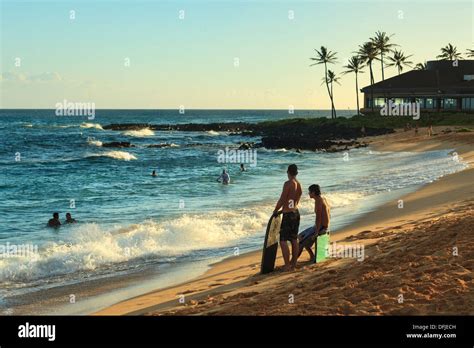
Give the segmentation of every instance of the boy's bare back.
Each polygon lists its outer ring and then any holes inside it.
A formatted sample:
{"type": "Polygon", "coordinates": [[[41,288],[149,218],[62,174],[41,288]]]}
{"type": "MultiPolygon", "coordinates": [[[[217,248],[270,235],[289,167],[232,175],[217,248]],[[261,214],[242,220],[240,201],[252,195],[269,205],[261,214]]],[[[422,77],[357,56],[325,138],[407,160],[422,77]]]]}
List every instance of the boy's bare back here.
{"type": "Polygon", "coordinates": [[[283,192],[283,196],[285,197],[282,208],[283,212],[290,212],[294,211],[298,208],[298,204],[302,194],[301,186],[298,180],[294,179],[289,179],[291,180],[286,181],[284,185],[283,192]]]}

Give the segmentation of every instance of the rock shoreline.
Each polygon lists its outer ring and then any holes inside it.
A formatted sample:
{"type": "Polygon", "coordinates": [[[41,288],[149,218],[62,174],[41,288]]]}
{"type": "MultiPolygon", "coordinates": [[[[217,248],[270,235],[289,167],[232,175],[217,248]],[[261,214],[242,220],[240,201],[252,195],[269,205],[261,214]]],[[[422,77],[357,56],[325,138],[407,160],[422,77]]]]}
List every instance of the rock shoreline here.
{"type": "Polygon", "coordinates": [[[258,147],[264,147],[270,149],[278,149],[283,148],[287,149],[335,152],[348,150],[354,148],[366,147],[367,143],[363,141],[363,137],[394,133],[392,128],[381,128],[365,127],[365,135],[361,128],[333,122],[320,122],[320,124],[312,124],[302,119],[297,119],[286,122],[264,122],[255,124],[239,122],[222,123],[159,125],[134,123],[124,124],[112,124],[103,126],[103,129],[118,131],[138,130],[146,128],[156,131],[180,131],[197,132],[208,131],[227,132],[231,135],[254,136],[261,136],[261,143],[246,142],[237,144],[238,148],[242,150],[258,147]]]}

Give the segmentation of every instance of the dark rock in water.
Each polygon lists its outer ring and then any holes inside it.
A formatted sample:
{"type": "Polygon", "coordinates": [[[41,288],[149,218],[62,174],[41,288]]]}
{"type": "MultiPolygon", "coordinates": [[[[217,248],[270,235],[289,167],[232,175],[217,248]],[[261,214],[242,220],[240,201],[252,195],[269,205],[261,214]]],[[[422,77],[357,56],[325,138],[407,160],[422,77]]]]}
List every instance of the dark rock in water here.
{"type": "Polygon", "coordinates": [[[104,143],[103,142],[102,147],[114,147],[123,148],[134,147],[134,145],[129,142],[110,142],[108,143],[104,143]]]}
{"type": "MultiPolygon", "coordinates": [[[[241,122],[198,124],[155,125],[145,124],[114,124],[103,126],[104,129],[119,130],[137,130],[145,128],[164,131],[217,131],[244,136],[261,136],[261,143],[257,144],[245,142],[239,144],[239,149],[245,150],[261,146],[271,149],[286,148],[291,149],[319,151],[325,149],[329,151],[343,151],[352,148],[366,146],[356,140],[363,136],[372,136],[393,133],[394,129],[365,127],[365,133],[363,134],[360,126],[337,120],[328,120],[292,119],[278,122],[245,123],[241,122]]],[[[187,146],[200,146],[197,144],[188,144],[187,146]]],[[[165,147],[160,144],[152,147],[165,147]]]]}
{"type": "Polygon", "coordinates": [[[103,125],[103,129],[110,130],[124,131],[127,130],[138,130],[148,128],[152,130],[163,131],[171,131],[169,130],[178,131],[219,131],[230,132],[234,134],[240,134],[242,129],[251,129],[252,125],[247,123],[239,122],[230,122],[228,123],[192,124],[185,124],[163,125],[139,124],[135,123],[121,124],[112,124],[104,126],[103,125]]]}
{"type": "MultiPolygon", "coordinates": [[[[262,140],[263,146],[270,149],[289,148],[304,150],[319,150],[326,149],[330,152],[337,151],[344,151],[359,146],[360,148],[360,144],[356,139],[361,135],[359,127],[351,127],[344,125],[334,123],[330,123],[314,125],[309,125],[306,123],[297,121],[287,124],[273,126],[268,129],[256,129],[254,132],[258,134],[262,134],[262,140]]],[[[392,133],[394,129],[384,128],[370,128],[366,127],[366,134],[371,136],[392,133]]]]}
{"type": "Polygon", "coordinates": [[[150,128],[150,124],[143,124],[131,123],[129,124],[114,124],[106,125],[102,127],[105,130],[126,131],[127,130],[139,130],[143,129],[150,128]]]}
{"type": "Polygon", "coordinates": [[[166,143],[162,143],[158,144],[154,144],[148,145],[145,147],[152,148],[162,148],[175,146],[177,146],[172,144],[166,143]]]}
{"type": "Polygon", "coordinates": [[[241,122],[231,122],[227,123],[223,123],[195,124],[185,124],[163,125],[152,125],[149,127],[153,130],[164,130],[187,131],[212,131],[223,132],[240,133],[241,129],[247,129],[249,125],[245,123],[241,122]]]}
{"type": "Polygon", "coordinates": [[[244,142],[243,144],[242,142],[238,148],[240,150],[247,150],[253,148],[255,144],[252,142],[244,142]]]}
{"type": "Polygon", "coordinates": [[[327,140],[323,141],[318,141],[317,139],[309,138],[296,138],[289,136],[273,136],[269,137],[262,137],[262,142],[263,146],[269,149],[273,149],[286,148],[288,149],[293,148],[315,150],[324,149],[331,146],[335,143],[327,140]]]}

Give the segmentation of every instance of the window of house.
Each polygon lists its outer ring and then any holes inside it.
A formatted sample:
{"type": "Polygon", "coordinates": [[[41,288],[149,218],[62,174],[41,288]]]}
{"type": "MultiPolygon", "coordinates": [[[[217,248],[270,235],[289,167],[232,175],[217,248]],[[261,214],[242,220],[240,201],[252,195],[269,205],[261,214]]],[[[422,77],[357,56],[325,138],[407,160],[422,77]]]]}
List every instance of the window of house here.
{"type": "Polygon", "coordinates": [[[416,98],[415,101],[417,103],[419,103],[420,107],[421,108],[425,108],[425,98],[416,98]]]}
{"type": "Polygon", "coordinates": [[[445,98],[444,101],[444,109],[455,109],[456,107],[456,99],[450,98],[445,98]]]}
{"type": "Polygon", "coordinates": [[[467,110],[474,110],[474,98],[463,98],[462,101],[462,109],[467,110]]]}
{"type": "Polygon", "coordinates": [[[435,108],[435,99],[431,98],[426,98],[425,101],[425,108],[427,109],[431,109],[435,108]]]}

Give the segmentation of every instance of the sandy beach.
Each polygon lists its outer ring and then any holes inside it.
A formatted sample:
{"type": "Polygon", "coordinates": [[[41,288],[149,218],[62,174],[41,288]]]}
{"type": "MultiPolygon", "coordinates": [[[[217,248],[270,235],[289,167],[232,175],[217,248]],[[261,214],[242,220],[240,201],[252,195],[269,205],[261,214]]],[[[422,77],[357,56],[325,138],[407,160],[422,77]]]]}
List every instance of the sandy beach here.
{"type": "Polygon", "coordinates": [[[351,225],[332,234],[330,242],[342,245],[363,246],[364,260],[353,257],[331,258],[320,264],[309,263],[307,253],[302,255],[295,272],[281,272],[282,260],[279,251],[276,271],[268,275],[259,275],[261,252],[257,251],[230,258],[213,265],[205,274],[189,282],[156,291],[121,302],[95,313],[99,315],[398,315],[473,314],[474,302],[473,289],[474,245],[473,241],[474,173],[472,167],[474,156],[474,134],[470,132],[455,132],[462,127],[443,127],[434,127],[434,136],[426,137],[426,129],[420,128],[419,135],[415,136],[413,131],[398,130],[395,134],[365,138],[374,151],[421,151],[452,149],[469,165],[468,169],[442,178],[402,197],[404,208],[399,208],[399,201],[390,202],[367,214],[351,225]]]}

